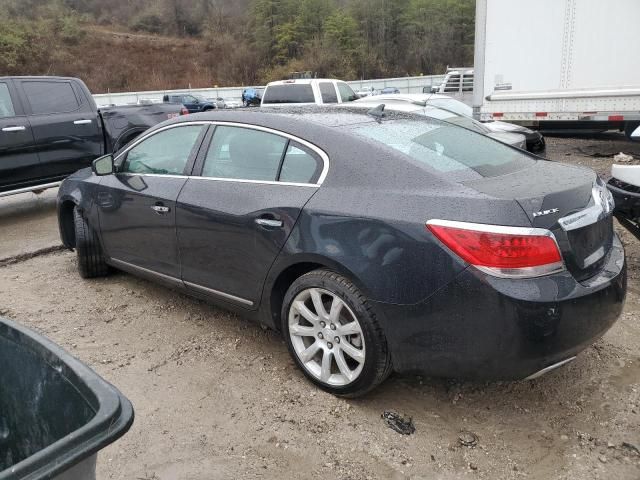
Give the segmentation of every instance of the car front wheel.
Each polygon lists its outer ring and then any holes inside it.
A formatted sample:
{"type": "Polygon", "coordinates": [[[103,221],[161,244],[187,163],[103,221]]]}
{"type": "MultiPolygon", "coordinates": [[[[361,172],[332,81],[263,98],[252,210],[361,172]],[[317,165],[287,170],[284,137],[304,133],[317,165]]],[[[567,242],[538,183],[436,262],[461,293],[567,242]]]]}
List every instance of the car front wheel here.
{"type": "Polygon", "coordinates": [[[391,371],[391,361],[385,336],[367,299],[348,278],[328,270],[315,270],[300,277],[291,286],[285,296],[282,314],[282,328],[289,350],[297,365],[310,380],[324,390],[339,396],[355,397],[370,391],[385,379],[391,371]]]}
{"type": "Polygon", "coordinates": [[[74,211],[75,243],[75,248],[77,255],[77,264],[79,273],[82,278],[91,278],[107,275],[109,268],[105,261],[101,246],[98,237],[96,233],[83,216],[80,210],[76,207],[74,211]]]}

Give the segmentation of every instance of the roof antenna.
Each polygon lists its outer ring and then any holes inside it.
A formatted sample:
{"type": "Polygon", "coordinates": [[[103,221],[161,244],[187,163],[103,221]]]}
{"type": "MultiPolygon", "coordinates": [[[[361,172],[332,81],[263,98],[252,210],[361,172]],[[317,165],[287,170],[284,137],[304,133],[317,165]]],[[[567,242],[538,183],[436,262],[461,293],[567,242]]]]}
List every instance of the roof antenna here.
{"type": "Polygon", "coordinates": [[[385,115],[384,111],[385,107],[385,104],[379,104],[379,105],[367,111],[367,115],[373,116],[375,120],[379,123],[381,123],[383,117],[384,119],[385,115]]]}

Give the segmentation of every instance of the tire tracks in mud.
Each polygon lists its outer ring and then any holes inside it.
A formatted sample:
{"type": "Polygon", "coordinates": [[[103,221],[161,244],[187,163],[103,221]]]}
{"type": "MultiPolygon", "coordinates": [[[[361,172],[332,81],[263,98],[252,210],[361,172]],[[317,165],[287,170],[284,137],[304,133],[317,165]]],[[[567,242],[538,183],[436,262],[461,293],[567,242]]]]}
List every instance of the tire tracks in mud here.
{"type": "Polygon", "coordinates": [[[0,268],[19,263],[21,263],[34,258],[60,252],[69,249],[63,245],[55,245],[53,246],[45,247],[34,251],[15,255],[3,258],[0,258],[0,268]]]}

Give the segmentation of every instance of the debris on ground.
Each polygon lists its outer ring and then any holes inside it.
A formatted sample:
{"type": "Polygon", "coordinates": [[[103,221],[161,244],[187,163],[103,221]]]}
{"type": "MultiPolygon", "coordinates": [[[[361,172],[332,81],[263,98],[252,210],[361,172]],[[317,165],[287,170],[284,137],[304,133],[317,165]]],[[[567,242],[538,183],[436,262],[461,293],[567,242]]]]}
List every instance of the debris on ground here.
{"type": "Polygon", "coordinates": [[[634,157],[630,155],[620,152],[614,156],[614,160],[615,162],[628,163],[634,160],[634,157]]]}
{"type": "Polygon", "coordinates": [[[468,431],[461,431],[458,437],[459,442],[462,446],[469,447],[475,447],[478,442],[478,437],[475,433],[468,431]]]}
{"type": "Polygon", "coordinates": [[[401,416],[397,413],[392,411],[384,411],[381,416],[385,421],[385,422],[390,428],[399,433],[405,435],[409,435],[415,433],[415,426],[411,417],[407,419],[401,416]]]}

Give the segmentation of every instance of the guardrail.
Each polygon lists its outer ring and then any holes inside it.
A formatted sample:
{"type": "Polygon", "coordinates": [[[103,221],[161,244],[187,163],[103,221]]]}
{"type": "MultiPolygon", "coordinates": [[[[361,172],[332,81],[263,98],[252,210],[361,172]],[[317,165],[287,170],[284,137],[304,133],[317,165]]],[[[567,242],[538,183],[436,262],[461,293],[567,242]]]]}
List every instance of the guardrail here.
{"type": "MultiPolygon", "coordinates": [[[[148,91],[94,94],[94,98],[98,106],[135,104],[141,101],[150,101],[156,103],[162,102],[162,96],[169,94],[192,93],[212,99],[220,97],[225,98],[241,99],[243,89],[253,87],[246,86],[244,87],[204,88],[148,91]]],[[[397,87],[401,93],[422,93],[424,86],[429,88],[433,85],[438,85],[444,80],[444,75],[430,75],[428,76],[403,77],[369,80],[348,81],[347,83],[356,91],[366,89],[380,90],[386,87],[397,87]]],[[[261,86],[252,86],[256,88],[265,88],[261,86]]]]}

